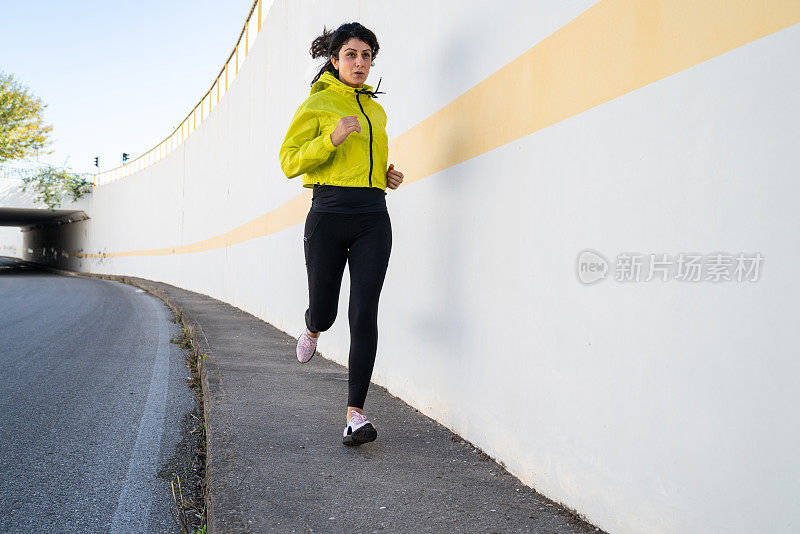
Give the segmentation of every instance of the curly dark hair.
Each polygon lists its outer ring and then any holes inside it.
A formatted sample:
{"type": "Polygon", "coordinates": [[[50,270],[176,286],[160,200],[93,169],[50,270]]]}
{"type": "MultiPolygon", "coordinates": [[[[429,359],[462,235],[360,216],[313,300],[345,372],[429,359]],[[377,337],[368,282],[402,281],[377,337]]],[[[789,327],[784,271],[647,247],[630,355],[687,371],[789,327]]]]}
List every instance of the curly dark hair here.
{"type": "Polygon", "coordinates": [[[312,58],[326,57],[327,61],[320,69],[312,81],[311,85],[318,80],[321,75],[325,72],[329,72],[338,78],[338,71],[332,64],[331,55],[339,59],[339,53],[343,44],[352,38],[357,38],[368,44],[372,50],[372,60],[377,56],[379,49],[378,39],[372,31],[357,22],[341,24],[336,30],[328,30],[323,26],[323,33],[313,40],[310,51],[312,58]]]}

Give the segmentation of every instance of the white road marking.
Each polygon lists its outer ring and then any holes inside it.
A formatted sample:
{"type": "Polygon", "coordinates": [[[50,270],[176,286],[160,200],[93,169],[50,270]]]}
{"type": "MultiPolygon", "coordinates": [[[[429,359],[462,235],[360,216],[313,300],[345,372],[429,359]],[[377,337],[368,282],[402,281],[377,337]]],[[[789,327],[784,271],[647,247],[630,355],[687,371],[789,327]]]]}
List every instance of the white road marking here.
{"type": "Polygon", "coordinates": [[[169,369],[169,338],[167,318],[159,300],[155,298],[149,299],[156,315],[158,326],[157,350],[147,399],[127,472],[112,521],[110,532],[115,533],[145,532],[153,493],[152,489],[156,484],[156,476],[159,466],[159,455],[162,437],[168,385],[169,369]]]}

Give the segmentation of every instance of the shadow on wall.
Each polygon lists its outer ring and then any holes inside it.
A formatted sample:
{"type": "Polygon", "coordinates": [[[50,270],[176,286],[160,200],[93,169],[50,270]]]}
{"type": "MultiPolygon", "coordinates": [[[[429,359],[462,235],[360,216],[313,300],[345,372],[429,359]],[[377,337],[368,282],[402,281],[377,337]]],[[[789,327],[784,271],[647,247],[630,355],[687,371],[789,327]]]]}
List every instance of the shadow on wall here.
{"type": "MultiPolygon", "coordinates": [[[[409,235],[406,240],[401,238],[404,247],[417,250],[403,252],[409,256],[427,258],[431,262],[441,262],[449,267],[445,269],[434,269],[426,272],[426,277],[437,276],[429,280],[431,292],[430,303],[445,303],[445,307],[417,307],[411,315],[414,322],[413,330],[421,345],[432,348],[440,355],[459,360],[476,341],[475,337],[482,331],[474,316],[466,311],[470,309],[469,297],[463,290],[470,285],[469,274],[459,267],[472,261],[474,242],[463,230],[464,217],[469,213],[464,204],[474,195],[470,188],[484,186],[468,176],[451,176],[447,179],[426,182],[429,196],[410,209],[436,210],[438,224],[430,229],[431,235],[424,239],[416,239],[409,235]]],[[[436,77],[430,81],[436,94],[447,94],[451,88],[455,69],[470,68],[471,64],[463,61],[463,56],[475,43],[475,37],[480,31],[479,18],[474,23],[452,32],[446,46],[438,48],[436,77]]],[[[464,143],[471,134],[463,130],[464,126],[456,122],[447,122],[440,125],[446,132],[447,144],[436,147],[440,161],[451,162],[465,151],[464,143]]],[[[458,389],[458,385],[470,380],[470,368],[464,368],[457,360],[448,365],[449,372],[447,389],[458,389]]],[[[460,171],[457,165],[441,172],[458,175],[460,171]]],[[[395,222],[393,230],[402,237],[403,227],[395,222]]]]}

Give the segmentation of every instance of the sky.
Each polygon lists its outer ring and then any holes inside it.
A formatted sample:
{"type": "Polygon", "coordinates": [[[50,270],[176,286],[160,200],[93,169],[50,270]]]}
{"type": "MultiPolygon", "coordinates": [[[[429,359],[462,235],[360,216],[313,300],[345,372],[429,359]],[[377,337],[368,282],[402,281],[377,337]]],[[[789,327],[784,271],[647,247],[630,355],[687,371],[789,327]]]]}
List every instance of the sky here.
{"type": "Polygon", "coordinates": [[[96,172],[94,157],[100,156],[100,172],[121,165],[122,152],[128,152],[133,159],[158,144],[180,123],[210,87],[233,48],[254,0],[187,0],[85,1],[81,0],[24,2],[17,0],[0,0],[0,72],[11,74],[47,104],[44,114],[45,122],[53,126],[54,154],[38,158],[43,162],[67,167],[78,172],[96,172]]]}

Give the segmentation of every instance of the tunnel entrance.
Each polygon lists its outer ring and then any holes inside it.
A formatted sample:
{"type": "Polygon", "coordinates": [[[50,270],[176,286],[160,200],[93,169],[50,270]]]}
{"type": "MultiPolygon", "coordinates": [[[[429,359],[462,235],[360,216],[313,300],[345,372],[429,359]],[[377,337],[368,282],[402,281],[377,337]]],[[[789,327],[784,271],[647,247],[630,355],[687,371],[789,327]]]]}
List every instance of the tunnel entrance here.
{"type": "Polygon", "coordinates": [[[80,269],[84,267],[79,258],[88,245],[88,227],[90,199],[87,195],[76,200],[67,197],[53,208],[48,207],[33,188],[29,187],[20,179],[12,178],[0,179],[0,254],[20,258],[31,262],[65,268],[80,269]]]}

